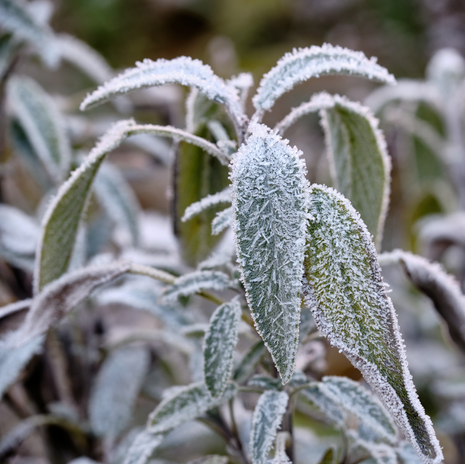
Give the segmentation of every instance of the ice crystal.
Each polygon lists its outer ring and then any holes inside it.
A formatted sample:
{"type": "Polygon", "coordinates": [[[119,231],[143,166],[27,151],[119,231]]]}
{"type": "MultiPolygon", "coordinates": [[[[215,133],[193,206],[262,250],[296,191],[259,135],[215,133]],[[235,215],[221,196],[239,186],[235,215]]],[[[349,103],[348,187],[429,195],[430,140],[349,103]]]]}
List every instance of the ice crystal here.
{"type": "Polygon", "coordinates": [[[250,453],[253,464],[264,464],[275,439],[278,430],[282,421],[283,416],[286,411],[288,400],[288,394],[285,392],[267,391],[260,396],[253,414],[250,438],[250,453]]]}
{"type": "Polygon", "coordinates": [[[217,213],[211,224],[212,230],[212,235],[218,235],[222,232],[228,227],[232,225],[233,221],[233,209],[234,208],[230,207],[217,213]]]}
{"type": "Polygon", "coordinates": [[[284,383],[289,380],[294,369],[298,338],[301,281],[305,242],[307,198],[306,191],[305,168],[298,151],[288,146],[286,142],[263,125],[254,125],[251,129],[252,134],[233,159],[231,178],[233,188],[234,228],[242,277],[249,306],[257,328],[272,356],[284,383]]]}
{"type": "Polygon", "coordinates": [[[351,205],[342,195],[327,187],[314,185],[311,191],[310,212],[314,219],[309,221],[307,251],[305,260],[304,289],[307,304],[313,311],[318,328],[362,373],[404,433],[410,440],[425,463],[439,463],[442,459],[442,453],[430,420],[420,403],[409,372],[402,339],[399,329],[396,314],[383,282],[373,243],[365,225],[351,205]]]}
{"type": "Polygon", "coordinates": [[[279,97],[299,83],[314,77],[319,77],[323,75],[342,74],[363,77],[384,83],[394,83],[395,79],[386,69],[377,64],[375,59],[367,59],[362,52],[357,52],[340,47],[325,44],[321,47],[315,46],[296,50],[283,56],[278,62],[276,66],[263,76],[256,94],[253,99],[254,106],[259,114],[271,108],[279,97]]]}
{"type": "Polygon", "coordinates": [[[184,214],[181,218],[181,221],[185,222],[209,208],[216,205],[226,203],[231,203],[231,191],[229,187],[215,194],[209,195],[205,197],[201,200],[192,204],[186,208],[184,214]]]}

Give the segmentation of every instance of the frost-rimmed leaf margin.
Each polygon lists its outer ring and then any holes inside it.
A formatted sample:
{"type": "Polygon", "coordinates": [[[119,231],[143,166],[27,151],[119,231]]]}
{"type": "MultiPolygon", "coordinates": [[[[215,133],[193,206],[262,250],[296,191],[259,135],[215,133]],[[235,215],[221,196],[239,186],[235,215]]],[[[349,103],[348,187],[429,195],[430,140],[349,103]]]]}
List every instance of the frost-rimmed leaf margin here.
{"type": "Polygon", "coordinates": [[[261,395],[254,410],[252,418],[252,425],[250,435],[250,453],[253,464],[265,464],[267,456],[272,447],[279,427],[286,409],[289,398],[287,393],[268,390],[261,395]]]}
{"type": "Polygon", "coordinates": [[[147,430],[144,430],[137,434],[129,448],[129,449],[124,460],[124,464],[144,464],[148,461],[154,450],[160,446],[166,435],[167,434],[154,434],[147,430]]]}
{"type": "Polygon", "coordinates": [[[358,368],[391,414],[397,424],[409,439],[424,462],[434,464],[441,462],[443,456],[431,422],[419,400],[410,374],[396,314],[383,282],[375,248],[369,233],[360,216],[347,199],[334,190],[325,186],[313,185],[310,194],[310,214],[315,218],[309,221],[309,230],[303,287],[306,304],[311,308],[320,332],[358,368]],[[347,313],[354,304],[359,312],[363,305],[366,310],[363,316],[369,320],[356,320],[362,316],[347,313]],[[338,300],[343,311],[339,319],[331,316],[330,311],[336,312],[338,300]],[[359,324],[358,333],[349,334],[346,329],[356,329],[355,325],[349,326],[351,319],[359,324]],[[349,276],[339,276],[343,271],[344,262],[353,273],[349,276]],[[328,285],[334,289],[338,288],[341,294],[328,293],[328,285]],[[336,234],[337,248],[330,242],[332,234],[336,234]],[[372,343],[363,350],[362,340],[372,343]],[[313,264],[311,252],[318,257],[313,264]],[[353,284],[361,285],[358,290],[353,284]],[[331,302],[324,300],[325,295],[331,302]],[[330,264],[333,268],[327,269],[330,264]]]}
{"type": "Polygon", "coordinates": [[[313,77],[318,77],[324,75],[351,75],[371,79],[382,83],[391,84],[395,83],[394,77],[383,67],[377,64],[374,58],[369,60],[363,53],[324,43],[321,47],[313,46],[309,48],[295,49],[290,53],[285,54],[278,62],[276,66],[264,75],[253,99],[253,103],[256,110],[256,116],[261,116],[266,110],[270,110],[278,98],[297,84],[313,77]]]}
{"type": "Polygon", "coordinates": [[[204,338],[203,349],[205,383],[212,397],[216,398],[223,394],[225,388],[233,367],[233,353],[238,340],[238,334],[239,322],[241,314],[241,305],[237,296],[235,299],[220,306],[213,313],[210,320],[210,324],[204,338]]]}
{"type": "Polygon", "coordinates": [[[288,141],[282,139],[265,125],[252,124],[250,137],[233,158],[230,177],[232,184],[233,227],[242,281],[245,287],[247,300],[257,330],[271,354],[284,384],[289,381],[294,369],[299,333],[301,279],[303,268],[308,200],[307,192],[308,182],[305,178],[306,168],[299,150],[288,146],[288,141]],[[285,306],[289,308],[285,311],[281,310],[285,306]]]}
{"type": "Polygon", "coordinates": [[[233,121],[240,139],[243,133],[247,118],[242,110],[237,90],[233,86],[229,86],[220,78],[214,74],[210,66],[204,64],[199,60],[182,56],[171,60],[159,59],[155,61],[146,59],[142,62],[137,62],[135,68],[131,68],[107,82],[85,98],[80,107],[82,111],[104,102],[116,96],[138,89],[167,84],[179,84],[196,88],[210,99],[218,103],[224,104],[233,121]]]}
{"type": "Polygon", "coordinates": [[[201,200],[192,204],[186,208],[184,214],[181,218],[182,223],[190,219],[199,214],[206,209],[219,204],[227,203],[231,203],[231,191],[229,187],[215,194],[208,195],[201,200]]]}
{"type": "Polygon", "coordinates": [[[212,231],[212,235],[218,235],[229,227],[233,222],[233,209],[234,208],[230,207],[218,212],[215,217],[212,221],[211,226],[212,231]]]}

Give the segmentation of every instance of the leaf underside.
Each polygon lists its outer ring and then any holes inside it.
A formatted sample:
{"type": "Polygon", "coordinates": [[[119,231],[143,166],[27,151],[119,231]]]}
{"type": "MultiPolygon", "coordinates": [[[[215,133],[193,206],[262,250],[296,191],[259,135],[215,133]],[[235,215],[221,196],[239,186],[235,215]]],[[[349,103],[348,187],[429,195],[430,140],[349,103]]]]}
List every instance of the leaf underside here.
{"type": "Polygon", "coordinates": [[[305,259],[304,285],[303,289],[306,302],[313,311],[318,328],[361,372],[411,442],[425,463],[439,463],[442,459],[442,454],[430,420],[419,401],[408,368],[403,344],[398,326],[396,313],[388,296],[382,279],[375,249],[368,232],[359,215],[342,195],[327,187],[314,185],[311,191],[310,212],[314,219],[309,221],[307,251],[305,259]]]}

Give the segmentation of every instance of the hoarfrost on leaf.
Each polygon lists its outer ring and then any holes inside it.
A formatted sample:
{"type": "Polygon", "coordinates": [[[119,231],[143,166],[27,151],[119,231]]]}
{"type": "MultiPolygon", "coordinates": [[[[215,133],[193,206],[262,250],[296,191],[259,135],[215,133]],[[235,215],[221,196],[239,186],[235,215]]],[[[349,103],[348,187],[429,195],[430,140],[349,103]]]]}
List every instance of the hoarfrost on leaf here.
{"type": "Polygon", "coordinates": [[[233,221],[233,209],[234,208],[230,207],[217,213],[211,224],[212,230],[212,235],[218,235],[232,225],[233,221]]]}
{"type": "Polygon", "coordinates": [[[161,444],[165,437],[165,434],[154,434],[148,430],[144,430],[137,434],[128,450],[127,454],[124,461],[124,464],[146,464],[152,454],[161,444]]]}
{"type": "Polygon", "coordinates": [[[231,177],[233,190],[234,229],[242,278],[245,287],[247,299],[257,329],[271,354],[284,383],[291,378],[294,368],[297,347],[301,300],[300,296],[304,254],[307,212],[307,182],[305,178],[305,167],[298,151],[288,146],[286,142],[263,125],[251,126],[251,135],[246,144],[242,145],[233,160],[231,177]]]}
{"type": "Polygon", "coordinates": [[[209,195],[205,197],[201,200],[192,204],[188,207],[186,209],[183,216],[182,215],[181,221],[184,222],[199,214],[206,209],[219,204],[227,203],[231,203],[231,191],[229,187],[215,194],[209,195]]]}
{"type": "Polygon", "coordinates": [[[310,196],[310,214],[314,217],[308,224],[308,238],[303,287],[307,305],[312,309],[317,326],[324,336],[350,360],[362,373],[401,429],[409,439],[425,463],[438,463],[443,459],[441,450],[429,418],[420,403],[408,369],[404,346],[398,325],[396,314],[383,282],[373,243],[365,225],[350,203],[343,196],[332,189],[322,186],[313,185],[310,196]]]}

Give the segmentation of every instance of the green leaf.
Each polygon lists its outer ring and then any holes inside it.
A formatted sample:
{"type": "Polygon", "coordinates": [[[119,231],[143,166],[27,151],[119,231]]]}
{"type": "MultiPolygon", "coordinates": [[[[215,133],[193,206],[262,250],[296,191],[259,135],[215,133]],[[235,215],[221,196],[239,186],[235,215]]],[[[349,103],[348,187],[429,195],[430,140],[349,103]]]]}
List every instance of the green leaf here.
{"type": "Polygon", "coordinates": [[[241,305],[237,298],[218,307],[211,317],[209,327],[205,335],[203,348],[205,384],[213,397],[217,397],[221,395],[225,389],[231,373],[233,361],[233,354],[238,338],[238,326],[241,314],[241,305]]]}
{"type": "Polygon", "coordinates": [[[235,232],[240,268],[248,302],[257,330],[271,354],[284,383],[288,382],[294,370],[297,346],[301,301],[300,295],[306,232],[307,202],[305,168],[298,151],[290,147],[283,140],[264,125],[254,125],[251,129],[252,134],[246,144],[242,145],[233,161],[232,174],[234,221],[233,228],[235,232]]]}
{"type": "Polygon", "coordinates": [[[319,331],[359,369],[399,426],[426,463],[439,463],[442,459],[442,453],[430,420],[420,403],[409,372],[396,314],[383,282],[373,242],[360,216],[342,195],[327,187],[313,185],[310,196],[310,213],[314,218],[308,222],[308,236],[303,289],[307,305],[312,309],[319,331]]]}
{"type": "Polygon", "coordinates": [[[149,354],[145,348],[138,346],[120,348],[112,352],[105,360],[98,373],[94,383],[89,402],[89,415],[91,428],[97,435],[115,438],[125,429],[131,418],[136,399],[145,377],[149,364],[149,354]]]}
{"type": "Polygon", "coordinates": [[[205,384],[201,383],[197,383],[184,387],[176,388],[175,392],[167,398],[162,401],[154,411],[150,414],[147,426],[149,431],[153,433],[159,433],[168,431],[187,421],[194,419],[209,410],[220,405],[235,395],[236,387],[234,383],[228,383],[224,392],[220,398],[212,398],[205,384]]]}
{"type": "Polygon", "coordinates": [[[250,348],[250,349],[244,356],[238,365],[235,369],[233,377],[236,382],[241,383],[244,381],[252,374],[262,357],[265,353],[265,347],[264,342],[260,340],[250,348]]]}
{"type": "Polygon", "coordinates": [[[270,451],[275,439],[288,403],[288,394],[285,392],[267,391],[260,396],[252,417],[252,425],[250,437],[250,451],[253,464],[264,464],[270,451]]]}
{"type": "Polygon", "coordinates": [[[165,434],[155,434],[147,430],[145,430],[137,434],[128,451],[123,464],[145,464],[150,458],[153,453],[161,444],[165,437],[165,434]]]}
{"type": "Polygon", "coordinates": [[[11,78],[8,84],[8,102],[14,115],[22,127],[33,149],[51,177],[55,182],[59,183],[68,175],[71,159],[71,153],[70,144],[63,123],[63,119],[50,96],[32,79],[24,77],[11,78]]]}

